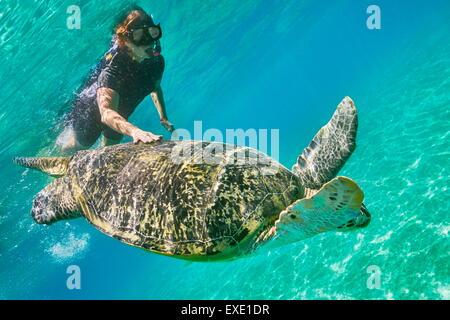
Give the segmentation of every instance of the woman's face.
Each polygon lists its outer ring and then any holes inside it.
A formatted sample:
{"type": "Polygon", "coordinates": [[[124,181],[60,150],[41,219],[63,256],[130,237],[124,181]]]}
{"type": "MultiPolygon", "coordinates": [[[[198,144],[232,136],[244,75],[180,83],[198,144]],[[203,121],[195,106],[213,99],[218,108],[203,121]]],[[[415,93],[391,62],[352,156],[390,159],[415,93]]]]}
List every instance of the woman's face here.
{"type": "Polygon", "coordinates": [[[125,43],[131,50],[134,56],[142,58],[147,58],[150,54],[147,50],[154,44],[154,40],[161,38],[161,31],[158,26],[154,26],[152,21],[148,18],[139,16],[134,20],[128,24],[127,29],[131,34],[127,36],[128,40],[125,43]]]}
{"type": "MultiPolygon", "coordinates": [[[[142,46],[135,45],[134,43],[130,42],[128,42],[128,46],[132,51],[135,56],[145,58],[149,56],[149,54],[145,51],[152,45],[150,44],[142,46]]],[[[144,35],[144,30],[142,29],[137,29],[132,32],[133,41],[139,42],[143,37],[144,35]]]]}

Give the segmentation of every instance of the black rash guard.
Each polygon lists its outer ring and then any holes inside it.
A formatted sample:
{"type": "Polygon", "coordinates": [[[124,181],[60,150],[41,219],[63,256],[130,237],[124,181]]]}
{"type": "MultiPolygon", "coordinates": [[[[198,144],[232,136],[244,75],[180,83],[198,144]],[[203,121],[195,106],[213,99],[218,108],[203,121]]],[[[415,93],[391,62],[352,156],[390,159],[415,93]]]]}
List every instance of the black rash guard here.
{"type": "Polygon", "coordinates": [[[131,115],[137,106],[141,103],[144,98],[156,89],[155,84],[161,80],[164,70],[165,64],[163,56],[159,54],[153,55],[139,63],[135,61],[122,49],[115,47],[107,53],[97,67],[91,74],[89,78],[73,103],[73,108],[67,116],[65,120],[67,126],[71,126],[76,136],[77,141],[84,146],[91,146],[98,138],[102,132],[106,138],[114,140],[120,140],[123,136],[108,126],[102,123],[96,95],[97,89],[103,87],[115,90],[120,96],[118,109],[118,113],[126,119],[131,115]]]}

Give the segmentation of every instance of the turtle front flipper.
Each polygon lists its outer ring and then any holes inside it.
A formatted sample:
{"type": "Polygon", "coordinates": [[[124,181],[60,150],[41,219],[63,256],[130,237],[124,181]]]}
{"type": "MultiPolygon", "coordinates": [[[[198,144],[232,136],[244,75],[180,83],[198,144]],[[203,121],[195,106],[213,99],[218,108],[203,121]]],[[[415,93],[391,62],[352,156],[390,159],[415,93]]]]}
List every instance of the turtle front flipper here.
{"type": "Polygon", "coordinates": [[[368,225],[370,221],[370,215],[362,202],[364,197],[363,192],[355,182],[349,178],[340,176],[327,183],[312,197],[298,200],[281,212],[279,218],[276,222],[273,230],[274,234],[272,244],[275,246],[296,242],[323,232],[330,231],[350,231],[364,227],[368,225]]]}
{"type": "Polygon", "coordinates": [[[32,217],[38,224],[51,224],[57,221],[81,217],[81,214],[79,213],[77,204],[72,194],[71,187],[71,178],[65,177],[54,181],[48,185],[35,196],[31,212],[32,217]]]}
{"type": "Polygon", "coordinates": [[[334,178],[350,156],[356,147],[356,137],[358,122],[356,109],[352,100],[347,96],[338,106],[330,121],[323,127],[318,132],[308,146],[298,158],[296,164],[292,167],[292,172],[300,178],[304,186],[311,189],[318,189],[325,183],[334,178]]]}

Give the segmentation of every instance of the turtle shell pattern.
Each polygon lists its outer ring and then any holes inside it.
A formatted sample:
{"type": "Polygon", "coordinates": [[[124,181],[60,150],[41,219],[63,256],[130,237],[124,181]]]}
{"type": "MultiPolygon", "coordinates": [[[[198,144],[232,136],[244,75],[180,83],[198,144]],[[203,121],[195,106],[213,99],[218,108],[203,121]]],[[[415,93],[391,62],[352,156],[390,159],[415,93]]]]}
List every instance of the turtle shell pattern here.
{"type": "Polygon", "coordinates": [[[273,226],[281,211],[298,199],[303,198],[305,192],[298,177],[286,168],[263,153],[251,148],[213,142],[191,141],[164,141],[151,144],[136,144],[128,143],[99,149],[78,152],[70,161],[68,175],[71,180],[71,189],[80,210],[87,220],[101,231],[125,243],[158,253],[196,261],[226,259],[246,252],[263,231],[273,226]],[[185,151],[192,151],[190,155],[174,158],[174,154],[190,154],[185,151]],[[212,160],[205,161],[206,151],[212,160]]]}

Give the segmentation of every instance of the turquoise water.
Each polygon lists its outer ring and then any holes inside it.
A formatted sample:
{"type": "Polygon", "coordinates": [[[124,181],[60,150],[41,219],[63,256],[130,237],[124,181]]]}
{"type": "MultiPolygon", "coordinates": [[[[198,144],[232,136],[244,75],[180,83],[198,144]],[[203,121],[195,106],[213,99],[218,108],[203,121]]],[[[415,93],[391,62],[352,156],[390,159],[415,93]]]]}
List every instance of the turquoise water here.
{"type": "MultiPolygon", "coordinates": [[[[54,127],[69,108],[67,103],[91,67],[107,48],[110,38],[111,15],[126,1],[77,1],[82,13],[80,30],[67,30],[66,25],[66,8],[74,3],[70,0],[7,1],[0,1],[0,102],[0,165],[1,169],[0,218],[0,299],[134,299],[450,299],[449,218],[450,28],[450,4],[449,0],[371,1],[262,1],[227,0],[223,1],[140,1],[140,5],[152,12],[164,28],[163,51],[167,64],[163,82],[169,116],[176,127],[192,129],[194,120],[203,120],[203,129],[251,128],[280,129],[280,162],[290,168],[299,154],[319,128],[327,122],[340,100],[348,94],[355,101],[359,114],[358,148],[340,173],[356,180],[365,192],[365,202],[372,215],[372,222],[366,229],[346,234],[328,233],[254,257],[223,263],[191,263],[153,254],[125,245],[101,233],[81,219],[45,226],[35,224],[29,215],[33,196],[50,181],[41,174],[13,166],[11,158],[18,155],[45,155],[58,132],[54,127]],[[381,7],[381,30],[368,30],[366,8],[373,3],[381,7]],[[66,268],[77,264],[81,270],[81,290],[68,290],[66,268]],[[380,286],[372,289],[367,285],[369,265],[379,269],[380,286]]],[[[130,120],[144,129],[164,134],[151,100],[146,99],[130,120]]]]}

